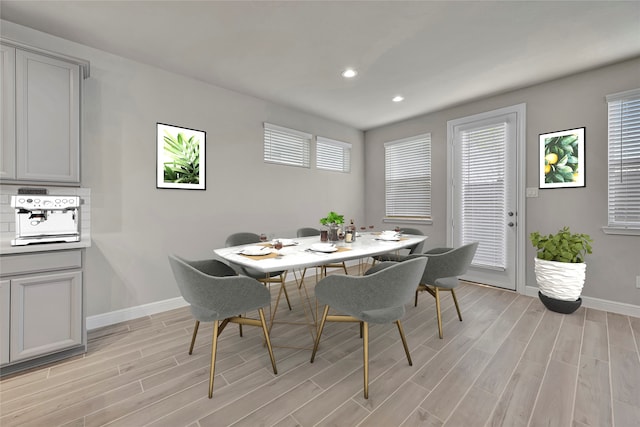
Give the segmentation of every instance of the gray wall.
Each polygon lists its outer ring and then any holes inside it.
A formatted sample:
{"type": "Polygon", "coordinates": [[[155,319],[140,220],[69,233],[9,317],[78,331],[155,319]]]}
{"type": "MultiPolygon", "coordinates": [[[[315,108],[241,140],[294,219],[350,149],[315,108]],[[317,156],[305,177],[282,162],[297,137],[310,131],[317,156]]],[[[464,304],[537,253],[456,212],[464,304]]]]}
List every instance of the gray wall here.
{"type": "MultiPolygon", "coordinates": [[[[607,107],[605,95],[640,87],[640,58],[629,61],[518,90],[371,130],[365,133],[366,148],[365,157],[365,204],[368,222],[379,222],[384,215],[384,155],[383,142],[431,131],[432,140],[433,198],[433,224],[421,227],[429,236],[428,247],[439,246],[446,243],[446,176],[447,152],[446,143],[447,121],[520,103],[526,103],[527,112],[526,151],[526,187],[538,187],[538,134],[577,127],[586,127],[586,187],[575,189],[553,189],[539,190],[539,198],[526,198],[526,235],[532,232],[551,233],[568,224],[574,232],[589,233],[594,239],[594,254],[587,258],[587,278],[583,292],[584,296],[640,306],[640,289],[635,289],[635,277],[640,275],[640,236],[624,236],[603,234],[602,227],[607,225],[607,107]]],[[[534,249],[527,239],[526,246],[526,286],[536,286],[533,269],[534,249]]]]}
{"type": "Polygon", "coordinates": [[[294,237],[296,228],[304,226],[320,226],[318,220],[330,210],[335,210],[359,222],[364,218],[364,158],[363,133],[351,127],[187,78],[117,56],[60,39],[3,21],[1,35],[41,48],[91,61],[91,77],[84,82],[82,158],[82,185],[92,189],[92,246],[87,250],[85,277],[88,316],[177,297],[179,293],[168,266],[167,253],[174,252],[189,258],[211,258],[213,249],[223,246],[227,235],[236,231],[246,231],[274,233],[281,237],[294,237]],[[264,121],[352,143],[352,172],[348,174],[309,169],[266,164],[262,161],[264,121]],[[206,191],[155,189],[156,121],[207,131],[206,191]]]}

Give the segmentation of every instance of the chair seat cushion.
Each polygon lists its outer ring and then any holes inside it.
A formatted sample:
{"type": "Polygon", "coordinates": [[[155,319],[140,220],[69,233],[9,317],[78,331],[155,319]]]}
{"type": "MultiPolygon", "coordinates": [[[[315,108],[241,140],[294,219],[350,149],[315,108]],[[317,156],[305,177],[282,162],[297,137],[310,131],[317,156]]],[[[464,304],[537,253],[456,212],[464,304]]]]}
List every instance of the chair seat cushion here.
{"type": "Polygon", "coordinates": [[[388,261],[399,262],[404,261],[407,257],[408,256],[399,254],[391,253],[387,253],[385,254],[377,255],[373,257],[376,261],[388,261]]]}
{"type": "Polygon", "coordinates": [[[444,278],[440,278],[435,280],[435,286],[442,288],[452,289],[459,285],[459,281],[457,277],[446,277],[444,278]]]}

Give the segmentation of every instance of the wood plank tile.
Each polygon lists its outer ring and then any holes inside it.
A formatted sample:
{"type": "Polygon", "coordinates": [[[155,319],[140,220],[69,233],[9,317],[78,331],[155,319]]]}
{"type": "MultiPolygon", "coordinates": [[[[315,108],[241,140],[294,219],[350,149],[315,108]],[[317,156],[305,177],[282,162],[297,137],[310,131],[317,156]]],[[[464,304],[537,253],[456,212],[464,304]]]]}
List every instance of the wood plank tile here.
{"type": "Polygon", "coordinates": [[[477,387],[473,386],[460,402],[453,413],[445,423],[444,426],[456,427],[463,426],[484,425],[490,416],[496,401],[497,396],[477,387]]]}
{"type": "Polygon", "coordinates": [[[622,348],[611,346],[610,357],[611,382],[613,391],[612,395],[613,399],[633,406],[640,407],[640,362],[637,352],[622,348]]]}
{"type": "Polygon", "coordinates": [[[524,342],[508,338],[503,344],[481,373],[476,382],[475,387],[479,388],[493,394],[495,397],[500,396],[510,379],[523,354],[526,345],[524,342]]]}
{"type": "Polygon", "coordinates": [[[598,426],[605,427],[613,425],[611,402],[611,390],[609,374],[609,364],[605,361],[590,357],[582,356],[580,362],[576,392],[574,416],[574,420],[588,426],[598,426]]]}
{"type": "Polygon", "coordinates": [[[274,378],[273,373],[264,369],[260,369],[250,373],[233,384],[223,385],[216,385],[212,399],[208,399],[208,395],[203,395],[192,402],[182,406],[171,406],[172,412],[150,423],[149,426],[160,427],[173,427],[190,423],[195,423],[198,419],[203,418],[218,409],[230,403],[242,398],[247,394],[274,378]]]}
{"type": "Polygon", "coordinates": [[[545,366],[534,362],[521,361],[516,369],[502,395],[498,401],[496,406],[486,425],[496,427],[511,426],[509,427],[527,426],[529,421],[543,376],[545,370],[545,366]]]}
{"type": "Polygon", "coordinates": [[[558,427],[570,425],[573,415],[573,405],[575,394],[575,383],[577,375],[577,367],[553,359],[548,364],[547,371],[539,391],[538,398],[530,421],[530,425],[543,425],[551,427],[556,426],[558,427]]]}
{"type": "Polygon", "coordinates": [[[420,406],[436,416],[440,419],[445,420],[449,417],[458,403],[464,396],[479,374],[489,361],[491,355],[475,349],[471,349],[431,392],[420,406]]]}
{"type": "MultiPolygon", "coordinates": [[[[231,325],[220,337],[214,399],[208,399],[207,391],[212,325],[202,323],[194,354],[187,355],[193,324],[188,306],[90,332],[89,353],[0,379],[0,425],[65,425],[71,427],[98,425],[195,427],[257,424],[287,426],[336,425],[434,427],[445,425],[532,426],[557,422],[575,427],[611,426],[628,427],[640,419],[640,358],[638,354],[640,319],[582,307],[570,316],[549,312],[538,299],[465,283],[457,288],[464,321],[459,323],[451,298],[444,297],[445,337],[438,339],[433,297],[423,295],[417,308],[409,304],[403,322],[415,365],[409,368],[394,325],[372,325],[370,329],[370,399],[362,398],[362,351],[357,324],[331,324],[324,330],[322,346],[314,364],[309,363],[312,342],[307,325],[276,323],[271,334],[283,344],[307,349],[275,347],[279,375],[273,375],[260,328],[244,328],[244,338],[239,338],[237,325],[231,325]],[[448,396],[429,411],[422,407],[448,396]],[[547,389],[562,396],[548,397],[547,389]]],[[[297,322],[306,320],[292,285],[294,310],[278,309],[278,320],[297,322]]],[[[313,299],[313,285],[307,288],[313,299]]]]}
{"type": "Polygon", "coordinates": [[[583,325],[575,321],[578,317],[574,317],[572,321],[568,321],[569,317],[565,317],[561,325],[552,354],[552,359],[574,366],[578,365],[581,348],[583,333],[583,325]]]}
{"type": "MultiPolygon", "coordinates": [[[[314,426],[317,427],[331,427],[354,426],[361,422],[365,418],[369,415],[369,412],[361,406],[351,400],[348,400],[334,411],[328,414],[328,416],[314,426]]],[[[299,426],[300,424],[295,424],[299,426]]]]}
{"type": "Polygon", "coordinates": [[[595,358],[604,361],[609,361],[609,348],[607,326],[605,322],[598,322],[586,319],[583,334],[583,341],[581,349],[581,354],[586,357],[595,358]]]}
{"type": "Polygon", "coordinates": [[[629,350],[637,351],[633,334],[628,316],[612,313],[607,313],[607,322],[610,345],[629,350]]]}
{"type": "Polygon", "coordinates": [[[425,390],[420,386],[412,382],[407,382],[404,386],[396,391],[391,398],[388,399],[363,420],[362,425],[370,425],[391,426],[400,425],[404,420],[408,418],[414,408],[419,405],[424,398],[425,390]]]}

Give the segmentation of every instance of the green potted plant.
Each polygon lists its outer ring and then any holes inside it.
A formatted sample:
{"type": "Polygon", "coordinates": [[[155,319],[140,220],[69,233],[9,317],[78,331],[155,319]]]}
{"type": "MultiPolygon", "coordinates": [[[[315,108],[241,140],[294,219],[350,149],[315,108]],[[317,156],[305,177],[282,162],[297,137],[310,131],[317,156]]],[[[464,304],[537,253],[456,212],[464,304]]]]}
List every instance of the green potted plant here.
{"type": "Polygon", "coordinates": [[[592,253],[592,239],[589,235],[581,233],[572,233],[569,228],[565,226],[555,234],[541,235],[538,231],[530,233],[530,239],[533,245],[537,250],[535,261],[535,273],[539,291],[538,295],[545,306],[551,310],[568,314],[578,309],[582,301],[580,297],[586,276],[586,265],[584,261],[585,256],[592,253]]]}
{"type": "Polygon", "coordinates": [[[344,223],[344,216],[337,213],[331,210],[326,217],[320,219],[320,223],[325,226],[329,227],[328,237],[329,241],[333,241],[334,242],[338,240],[338,230],[340,226],[344,223]]]}

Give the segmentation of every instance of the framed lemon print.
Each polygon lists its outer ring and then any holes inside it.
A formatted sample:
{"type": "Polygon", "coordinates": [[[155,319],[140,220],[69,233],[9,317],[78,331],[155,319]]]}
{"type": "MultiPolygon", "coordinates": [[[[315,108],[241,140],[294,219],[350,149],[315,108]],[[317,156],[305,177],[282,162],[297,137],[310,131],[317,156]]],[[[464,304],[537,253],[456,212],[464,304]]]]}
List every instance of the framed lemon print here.
{"type": "Polygon", "coordinates": [[[539,135],[540,165],[540,179],[539,188],[543,189],[554,188],[585,187],[585,127],[573,129],[553,132],[539,135]]]}

